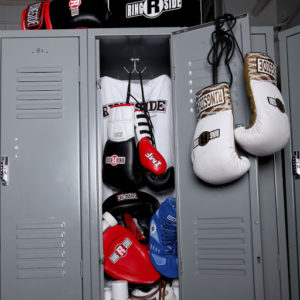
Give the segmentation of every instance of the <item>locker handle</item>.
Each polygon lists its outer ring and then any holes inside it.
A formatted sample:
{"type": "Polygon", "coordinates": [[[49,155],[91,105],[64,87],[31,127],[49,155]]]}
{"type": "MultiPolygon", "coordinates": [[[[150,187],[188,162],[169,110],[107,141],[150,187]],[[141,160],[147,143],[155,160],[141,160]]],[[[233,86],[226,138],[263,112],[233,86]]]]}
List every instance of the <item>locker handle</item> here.
{"type": "Polygon", "coordinates": [[[296,178],[300,178],[300,152],[298,151],[293,151],[292,163],[293,173],[296,178]]]}
{"type": "Polygon", "coordinates": [[[1,182],[3,186],[7,186],[8,184],[8,157],[6,156],[2,156],[1,159],[1,182]]]}

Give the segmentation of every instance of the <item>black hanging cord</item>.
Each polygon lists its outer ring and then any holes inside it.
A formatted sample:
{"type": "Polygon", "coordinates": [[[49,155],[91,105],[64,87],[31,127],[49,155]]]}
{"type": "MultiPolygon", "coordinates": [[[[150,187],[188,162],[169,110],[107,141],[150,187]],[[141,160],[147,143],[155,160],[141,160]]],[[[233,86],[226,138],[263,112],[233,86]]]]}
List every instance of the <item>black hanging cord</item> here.
{"type": "Polygon", "coordinates": [[[134,99],[137,104],[137,107],[142,110],[148,122],[149,128],[150,131],[149,131],[151,142],[154,147],[156,147],[154,135],[153,130],[154,132],[154,127],[152,122],[151,119],[150,114],[147,108],[147,104],[145,99],[144,92],[142,77],[142,72],[138,71],[139,76],[140,86],[141,88],[142,102],[139,102],[131,93],[131,80],[132,72],[129,72],[128,81],[127,95],[126,100],[126,104],[128,104],[130,100],[130,98],[134,99]]]}
{"type": "Polygon", "coordinates": [[[129,72],[128,77],[128,86],[127,91],[126,104],[128,104],[131,96],[131,80],[132,72],[129,72]]]}
{"type": "Polygon", "coordinates": [[[154,128],[153,124],[151,120],[150,114],[147,108],[147,104],[145,100],[143,84],[142,76],[142,72],[139,71],[139,77],[141,89],[142,97],[142,106],[141,108],[145,115],[147,119],[149,126],[150,133],[152,145],[155,147],[156,147],[154,135],[153,130],[154,132],[154,128]]]}
{"type": "Polygon", "coordinates": [[[208,63],[212,66],[213,84],[218,83],[218,68],[222,58],[224,54],[225,56],[224,61],[230,78],[229,83],[230,88],[233,80],[233,75],[230,66],[230,61],[234,54],[236,46],[243,60],[243,55],[241,50],[236,40],[232,30],[236,23],[236,19],[233,15],[229,14],[225,14],[215,19],[216,30],[211,34],[212,46],[208,54],[207,59],[208,63]]]}

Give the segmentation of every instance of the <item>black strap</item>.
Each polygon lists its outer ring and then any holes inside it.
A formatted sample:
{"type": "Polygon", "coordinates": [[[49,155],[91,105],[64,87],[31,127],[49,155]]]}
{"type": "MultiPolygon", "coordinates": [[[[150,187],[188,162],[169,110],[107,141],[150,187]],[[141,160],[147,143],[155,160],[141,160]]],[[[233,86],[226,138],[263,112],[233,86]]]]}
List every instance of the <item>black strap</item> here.
{"type": "MultiPolygon", "coordinates": [[[[140,86],[141,88],[142,102],[139,102],[131,93],[131,84],[132,72],[129,72],[128,79],[128,86],[127,91],[126,104],[128,104],[130,100],[130,98],[132,98],[136,101],[136,105],[144,114],[148,122],[147,125],[149,125],[149,132],[147,130],[147,133],[149,133],[151,141],[152,145],[155,147],[156,147],[154,135],[153,130],[154,132],[154,129],[149,112],[147,108],[147,104],[145,98],[143,84],[142,74],[140,71],[138,72],[139,76],[140,86]]],[[[142,132],[140,133],[144,133],[146,132],[142,132]]],[[[143,125],[142,123],[139,124],[143,125]]]]}
{"type": "Polygon", "coordinates": [[[129,72],[128,79],[128,86],[127,91],[126,104],[128,104],[131,96],[131,80],[132,72],[129,72]]]}
{"type": "Polygon", "coordinates": [[[153,123],[152,123],[151,119],[150,114],[147,108],[147,104],[145,100],[143,84],[142,74],[139,70],[139,77],[141,90],[142,98],[142,102],[141,109],[144,113],[148,122],[149,128],[149,133],[151,137],[151,142],[154,147],[156,147],[154,135],[153,131],[154,131],[153,123]]]}
{"type": "Polygon", "coordinates": [[[143,73],[139,72],[139,77],[141,90],[142,98],[142,103],[145,104],[146,104],[144,93],[143,82],[142,78],[142,74],[143,73]]]}
{"type": "Polygon", "coordinates": [[[236,40],[232,30],[236,23],[236,19],[233,15],[229,14],[225,14],[219,17],[215,21],[216,28],[211,36],[212,42],[212,46],[208,54],[207,59],[208,63],[213,66],[212,67],[213,84],[218,83],[218,68],[222,57],[225,53],[224,61],[230,78],[229,83],[230,88],[233,80],[233,75],[230,66],[230,61],[234,54],[236,46],[243,60],[243,55],[241,50],[236,40]],[[226,23],[227,29],[225,26],[226,23]]]}

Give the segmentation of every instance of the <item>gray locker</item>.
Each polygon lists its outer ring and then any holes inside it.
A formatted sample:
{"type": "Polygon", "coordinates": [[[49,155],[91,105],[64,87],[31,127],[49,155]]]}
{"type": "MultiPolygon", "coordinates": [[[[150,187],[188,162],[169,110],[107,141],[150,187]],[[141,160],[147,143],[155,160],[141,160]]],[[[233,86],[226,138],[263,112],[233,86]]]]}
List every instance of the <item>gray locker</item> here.
{"type": "MultiPolygon", "coordinates": [[[[261,232],[263,279],[264,285],[264,299],[289,299],[288,273],[287,264],[286,230],[285,219],[284,187],[282,165],[282,154],[279,152],[274,155],[258,158],[258,188],[259,198],[260,220],[261,232]]],[[[251,27],[251,47],[252,51],[257,51],[267,53],[276,61],[274,46],[274,32],[272,27],[267,26],[265,27],[251,27]]]]}
{"type": "Polygon", "coordinates": [[[293,172],[293,159],[297,160],[300,147],[300,142],[298,130],[299,126],[299,97],[300,93],[299,84],[299,71],[300,61],[299,57],[300,37],[300,26],[298,26],[279,33],[280,66],[282,89],[283,96],[286,102],[287,110],[289,114],[291,123],[291,138],[289,143],[284,150],[284,159],[285,183],[286,187],[285,192],[286,199],[287,219],[289,259],[290,278],[291,300],[299,299],[300,295],[299,275],[300,273],[300,213],[299,207],[300,203],[300,191],[299,170],[295,168],[293,172]]]}
{"type": "Polygon", "coordinates": [[[80,57],[79,36],[61,37],[51,35],[35,37],[33,35],[16,35],[15,39],[11,35],[1,38],[1,145],[2,171],[6,176],[2,176],[1,197],[1,299],[62,299],[82,299],[83,290],[82,277],[83,260],[82,213],[83,202],[87,198],[85,182],[82,180],[85,167],[81,167],[81,160],[86,163],[85,155],[82,151],[81,144],[84,125],[81,124],[80,115],[84,108],[80,84],[80,57]]]}

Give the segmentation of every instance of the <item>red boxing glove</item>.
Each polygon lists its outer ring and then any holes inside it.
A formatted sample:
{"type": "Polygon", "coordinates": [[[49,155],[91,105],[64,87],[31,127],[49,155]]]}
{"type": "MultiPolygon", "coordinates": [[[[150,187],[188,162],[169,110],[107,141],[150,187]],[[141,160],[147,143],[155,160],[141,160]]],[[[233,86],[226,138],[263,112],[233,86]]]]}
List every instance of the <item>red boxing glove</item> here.
{"type": "Polygon", "coordinates": [[[135,118],[136,132],[138,143],[139,154],[140,160],[141,165],[154,174],[159,175],[163,174],[166,170],[167,166],[166,162],[164,158],[155,147],[152,142],[152,136],[150,127],[151,125],[149,119],[146,115],[144,111],[137,109],[135,111],[135,118]]]}

